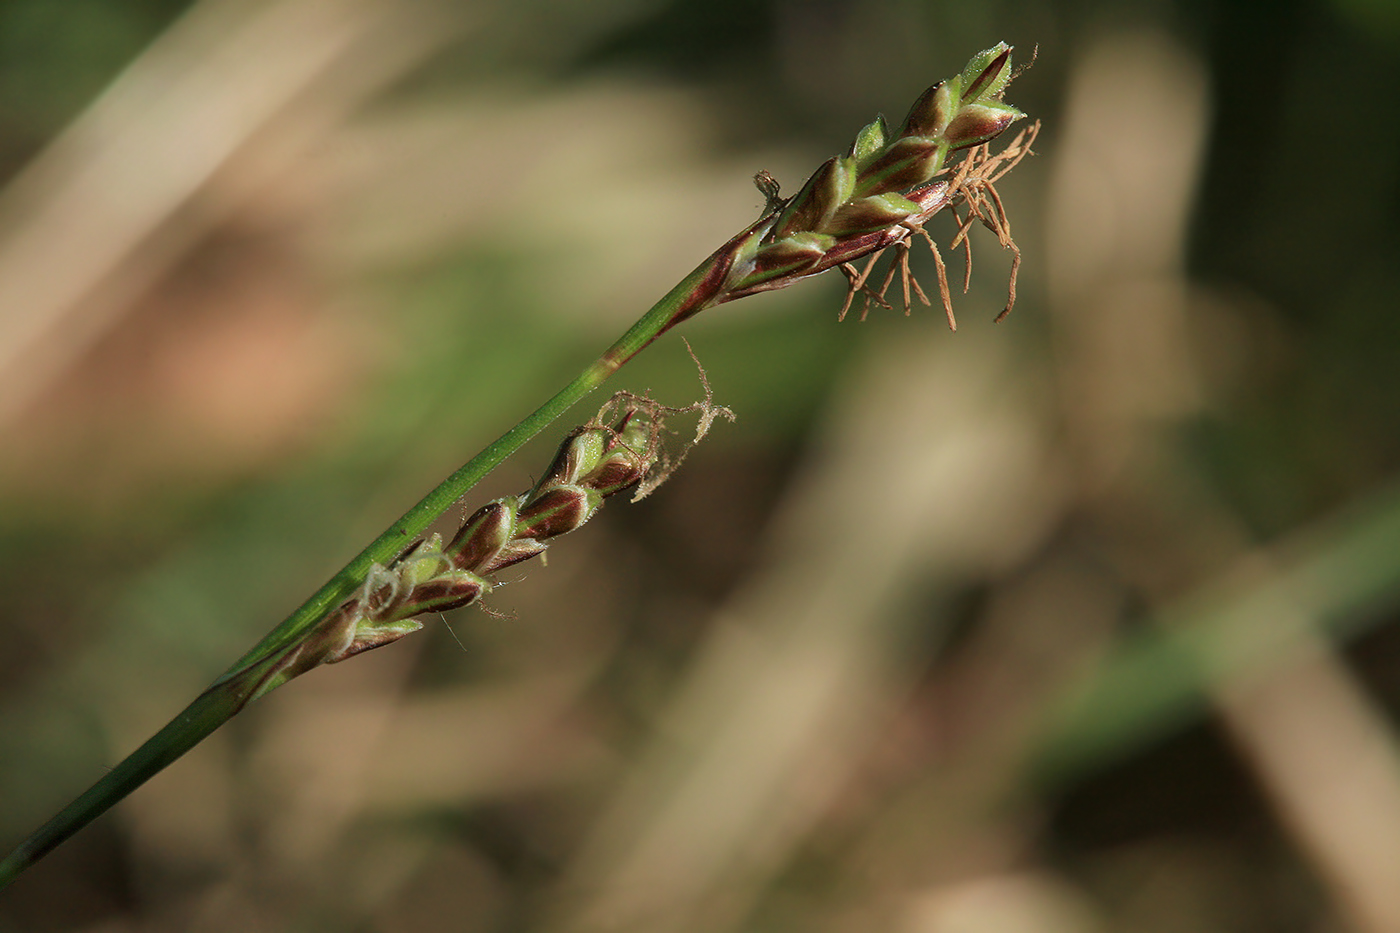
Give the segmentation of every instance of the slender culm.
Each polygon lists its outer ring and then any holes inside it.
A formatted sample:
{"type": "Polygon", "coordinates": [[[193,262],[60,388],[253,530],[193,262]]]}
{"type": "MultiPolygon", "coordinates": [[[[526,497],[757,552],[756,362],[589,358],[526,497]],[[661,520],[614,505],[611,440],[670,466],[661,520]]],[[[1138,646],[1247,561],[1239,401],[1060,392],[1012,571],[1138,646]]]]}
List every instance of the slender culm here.
{"type": "MultiPolygon", "coordinates": [[[[920,236],[932,247],[949,326],[955,326],[943,262],[923,224],[946,207],[960,220],[953,246],[963,243],[972,220],[982,221],[1014,255],[1006,314],[1014,303],[1018,255],[994,182],[1030,151],[1034,124],[996,155],[986,145],[1025,114],[1001,99],[1014,74],[1010,47],[1002,43],[975,55],[961,73],[924,91],[893,133],[882,117],[862,128],[847,151],[824,162],[790,199],[780,196],[778,183],[764,171],[754,179],[765,199],[764,215],[720,246],[565,387],[447,478],[365,548],[162,729],[0,862],[0,888],[199,742],[255,699],[307,671],[389,643],[423,627],[415,617],[476,603],[492,591],[493,574],[544,553],[551,540],[583,526],[608,498],[628,489],[650,492],[676,465],[659,442],[661,422],[680,411],[632,396],[617,397],[594,419],[572,431],[535,487],[524,494],[497,499],[471,513],[451,538],[425,532],[480,480],[667,330],[704,309],[756,293],[780,289],[830,269],[840,269],[850,282],[842,318],[857,293],[879,306],[896,275],[900,276],[906,313],[912,296],[929,302],[908,268],[909,243],[920,236]],[[870,279],[875,262],[889,248],[896,257],[877,284],[870,279]],[[960,150],[967,154],[955,167],[947,159],[960,150]]],[[[698,438],[723,409],[711,403],[706,385],[706,401],[686,409],[700,413],[698,438]]]]}

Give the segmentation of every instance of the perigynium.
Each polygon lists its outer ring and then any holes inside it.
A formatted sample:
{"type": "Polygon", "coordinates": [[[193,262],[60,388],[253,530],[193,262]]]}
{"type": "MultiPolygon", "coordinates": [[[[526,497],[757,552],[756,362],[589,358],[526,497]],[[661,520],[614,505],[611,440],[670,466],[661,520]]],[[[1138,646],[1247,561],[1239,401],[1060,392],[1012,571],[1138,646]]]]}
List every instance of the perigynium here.
{"type": "Polygon", "coordinates": [[[494,573],[544,552],[549,540],[582,526],[610,496],[628,489],[651,490],[675,467],[660,442],[666,418],[685,410],[700,413],[700,439],[716,416],[730,413],[707,399],[686,409],[672,409],[636,396],[617,395],[596,417],[567,435],[551,465],[530,492],[493,501],[473,512],[449,540],[424,532],[486,474],[668,329],[711,306],[782,287],[834,268],[845,273],[850,287],[839,316],[844,318],[857,294],[865,297],[862,320],[873,306],[891,307],[885,296],[898,275],[906,314],[914,298],[929,300],[909,269],[912,240],[921,236],[933,250],[939,293],[951,328],[955,326],[944,260],[924,224],[946,208],[958,218],[958,231],[950,246],[969,250],[968,227],[983,222],[1013,254],[1008,301],[997,320],[1011,311],[1020,259],[995,182],[1029,153],[1038,125],[1033,124],[997,154],[987,144],[1025,114],[1001,99],[1014,74],[1010,47],[1002,43],[975,55],[961,73],[924,91],[895,131],[880,117],[861,129],[847,152],[822,164],[791,198],[781,198],[776,180],[762,172],[754,179],[767,200],[763,215],[716,250],[575,379],[445,480],[365,548],[167,725],[0,861],[0,888],[207,736],[250,702],[306,671],[391,642],[423,627],[414,617],[472,604],[491,591],[494,573]],[[896,255],[876,285],[871,283],[875,263],[890,248],[896,255]],[[947,164],[951,153],[968,151],[956,168],[947,164]]]}

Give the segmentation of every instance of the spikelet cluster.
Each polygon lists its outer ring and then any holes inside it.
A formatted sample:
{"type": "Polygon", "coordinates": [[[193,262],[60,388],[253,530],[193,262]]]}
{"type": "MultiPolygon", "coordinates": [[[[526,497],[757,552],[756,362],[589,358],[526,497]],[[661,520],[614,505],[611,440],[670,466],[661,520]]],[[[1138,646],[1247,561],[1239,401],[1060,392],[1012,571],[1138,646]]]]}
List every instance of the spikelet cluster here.
{"type": "Polygon", "coordinates": [[[626,393],[618,393],[591,422],[570,432],[534,488],[523,494],[496,499],[473,512],[447,542],[439,533],[413,544],[387,566],[374,564],[356,595],[328,614],[311,635],[290,648],[278,664],[270,668],[250,700],[321,664],[335,663],[423,628],[416,616],[472,605],[493,589],[493,574],[546,552],[549,540],[582,527],[600,508],[606,499],[626,490],[638,490],[637,498],[649,493],[680,464],[668,456],[661,442],[665,419],[677,413],[700,412],[697,443],[717,415],[732,418],[732,413],[708,400],[704,401],[685,408],[672,408],[626,393]]]}
{"type": "Polygon", "coordinates": [[[733,266],[730,288],[741,293],[769,281],[799,275],[818,266],[842,245],[897,226],[925,212],[924,191],[918,191],[942,171],[948,154],[992,140],[1025,114],[1000,99],[1012,76],[1011,48],[1002,43],[975,56],[961,75],[930,87],[915,103],[896,133],[891,133],[881,116],[863,128],[845,155],[827,160],[776,214],[749,257],[733,266]]]}
{"type": "Polygon", "coordinates": [[[944,208],[967,210],[954,245],[967,245],[966,230],[974,219],[986,224],[1014,255],[1007,314],[1014,300],[1019,253],[1010,237],[1010,227],[992,183],[1029,153],[1038,124],[1022,132],[1005,150],[994,155],[987,144],[1025,114],[1001,99],[1014,74],[1009,45],[1001,43],[974,56],[961,74],[928,88],[893,133],[881,116],[862,129],[847,152],[824,163],[790,199],[779,198],[777,181],[762,172],[754,180],[769,202],[762,217],[716,251],[710,259],[712,272],[696,284],[663,330],[712,306],[761,292],[784,288],[799,280],[838,267],[852,283],[842,317],[856,293],[866,293],[867,301],[889,307],[883,297],[897,269],[903,280],[905,311],[909,309],[911,287],[925,304],[929,301],[910,274],[907,256],[911,239],[922,235],[932,247],[939,272],[939,290],[951,326],[955,326],[943,260],[921,225],[944,208]],[[878,286],[867,284],[876,259],[892,246],[899,252],[896,263],[878,286]],[[968,156],[955,171],[945,166],[949,154],[968,150],[968,156]],[[865,270],[857,270],[852,262],[869,256],[865,270]]]}

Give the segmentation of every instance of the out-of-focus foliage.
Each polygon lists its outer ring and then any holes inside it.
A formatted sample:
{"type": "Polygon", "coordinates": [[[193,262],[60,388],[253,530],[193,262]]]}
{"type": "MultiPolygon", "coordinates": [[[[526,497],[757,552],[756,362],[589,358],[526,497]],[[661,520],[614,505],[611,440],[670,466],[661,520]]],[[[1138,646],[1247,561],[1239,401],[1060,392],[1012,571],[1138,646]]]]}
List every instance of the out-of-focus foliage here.
{"type": "MultiPolygon", "coordinates": [[[[706,311],[628,366],[618,384],[680,405],[701,395],[685,335],[738,424],[720,427],[651,500],[609,509],[491,597],[393,646],[306,677],[264,699],[0,895],[0,930],[1081,931],[1400,930],[1400,770],[1394,748],[1400,667],[1395,483],[1400,472],[1400,229],[1399,27],[1393,3],[793,2],[396,3],[350,0],[4,2],[0,14],[0,636],[0,845],[16,841],[144,739],[418,496],[560,385],[763,204],[747,179],[765,168],[791,189],[882,108],[893,121],[928,83],[1000,39],[1040,55],[1007,97],[1046,125],[1039,152],[999,186],[1025,258],[1016,313],[995,328],[1009,260],[983,235],[954,336],[938,311],[836,324],[839,278],[706,311]]],[[[568,426],[561,424],[463,504],[526,488],[568,426]]]]}

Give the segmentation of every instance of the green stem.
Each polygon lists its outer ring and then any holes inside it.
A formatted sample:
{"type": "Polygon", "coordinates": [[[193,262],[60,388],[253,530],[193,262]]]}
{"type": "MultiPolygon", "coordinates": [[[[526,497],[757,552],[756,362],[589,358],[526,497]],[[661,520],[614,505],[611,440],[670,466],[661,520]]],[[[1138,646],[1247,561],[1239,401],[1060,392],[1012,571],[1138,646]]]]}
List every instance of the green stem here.
{"type": "Polygon", "coordinates": [[[657,303],[614,344],[564,388],[452,474],[381,534],[168,724],[0,861],[0,890],[35,862],[203,740],[263,691],[264,682],[276,669],[286,651],[299,644],[327,614],[356,592],[374,563],[388,564],[482,478],[563,413],[596,388],[667,329],[711,303],[722,284],[740,235],[705,261],[657,303]]]}
{"type": "MultiPolygon", "coordinates": [[[[888,220],[878,228],[787,229],[783,238],[765,243],[783,210],[790,220],[800,211],[826,222],[834,219],[839,208],[852,206],[848,189],[818,183],[831,169],[810,178],[790,208],[765,184],[770,210],[712,255],[665,296],[600,357],[568,385],[431,491],[238,661],[171,722],[0,862],[0,890],[44,855],[208,736],[255,698],[329,656],[312,652],[303,658],[300,653],[313,643],[319,626],[356,593],[375,564],[388,565],[477,482],[669,328],[709,306],[782,286],[898,244],[905,248],[917,225],[942,209],[956,193],[947,182],[931,180],[952,142],[942,142],[934,163],[900,161],[899,139],[886,145],[881,121],[862,131],[862,152],[875,146],[893,160],[882,178],[886,184],[899,166],[919,168],[903,185],[918,214],[896,212],[901,224],[888,220]],[[813,256],[814,244],[826,244],[813,256]]],[[[976,56],[962,75],[963,86],[977,90],[976,99],[962,97],[961,104],[976,104],[983,121],[958,146],[989,140],[1022,114],[999,101],[1002,89],[1011,78],[1009,47],[1001,44],[976,56]]],[[[909,118],[921,125],[942,125],[952,114],[943,112],[936,86],[927,91],[909,118]]],[[[973,185],[990,187],[990,179],[978,174],[973,185]]],[[[883,185],[867,184],[870,193],[883,185]]],[[[866,168],[879,162],[873,155],[866,168]]]]}

